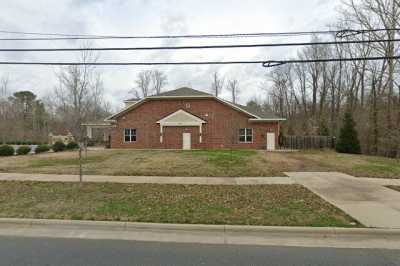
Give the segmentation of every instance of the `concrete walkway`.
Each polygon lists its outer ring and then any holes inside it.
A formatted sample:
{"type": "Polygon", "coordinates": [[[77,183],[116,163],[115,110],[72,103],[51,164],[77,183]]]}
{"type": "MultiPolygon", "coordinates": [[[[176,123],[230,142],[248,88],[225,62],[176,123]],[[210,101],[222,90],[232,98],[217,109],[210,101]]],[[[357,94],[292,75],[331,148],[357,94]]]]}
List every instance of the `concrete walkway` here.
{"type": "Polygon", "coordinates": [[[396,191],[386,188],[376,181],[362,178],[356,178],[345,174],[333,172],[329,173],[307,172],[290,172],[286,174],[294,179],[297,183],[301,184],[332,204],[341,209],[360,222],[368,227],[385,228],[400,228],[400,193],[396,191]]]}
{"type": "MultiPolygon", "coordinates": [[[[155,176],[111,176],[89,175],[84,175],[83,180],[86,182],[105,183],[109,182],[116,183],[126,183],[139,184],[143,183],[156,184],[183,184],[187,185],[191,184],[196,185],[252,185],[275,184],[294,184],[294,181],[288,177],[242,177],[238,178],[228,177],[177,177],[155,176]]],[[[0,173],[0,180],[7,181],[30,181],[49,182],[53,181],[58,182],[79,182],[79,176],[75,175],[36,174],[8,173],[0,173]]]]}

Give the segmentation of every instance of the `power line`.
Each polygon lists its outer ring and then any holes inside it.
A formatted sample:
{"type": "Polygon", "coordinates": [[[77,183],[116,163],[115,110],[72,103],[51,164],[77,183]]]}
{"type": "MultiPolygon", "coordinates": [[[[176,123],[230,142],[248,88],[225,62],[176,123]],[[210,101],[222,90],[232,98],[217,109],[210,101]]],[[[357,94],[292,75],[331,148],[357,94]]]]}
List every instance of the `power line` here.
{"type": "Polygon", "coordinates": [[[399,60],[400,58],[400,54],[399,56],[385,57],[366,57],[346,58],[342,58],[320,59],[298,60],[272,60],[266,61],[262,63],[262,66],[268,68],[279,66],[286,64],[310,63],[318,63],[335,62],[339,62],[360,61],[369,61],[390,60],[399,60]]]}
{"type": "Polygon", "coordinates": [[[22,48],[0,49],[0,52],[54,52],[69,51],[73,52],[78,51],[121,51],[144,50],[177,50],[200,49],[216,49],[239,48],[245,48],[268,47],[279,47],[302,46],[327,45],[359,44],[366,43],[396,42],[400,42],[400,39],[383,39],[381,40],[357,40],[341,41],[319,42],[305,42],[283,43],[275,43],[253,44],[224,45],[214,45],[192,46],[166,46],[144,47],[119,47],[97,48],[32,48],[22,48]]]}
{"type": "Polygon", "coordinates": [[[355,29],[333,30],[311,31],[276,32],[241,33],[217,34],[199,34],[177,35],[137,35],[133,36],[115,35],[96,35],[74,34],[48,33],[14,31],[0,30],[0,33],[26,35],[47,36],[51,36],[53,37],[27,38],[0,38],[1,41],[35,41],[58,40],[79,40],[102,39],[168,39],[191,38],[243,38],[266,37],[282,37],[316,35],[320,35],[329,34],[327,35],[335,34],[339,37],[345,37],[349,35],[357,35],[371,32],[390,31],[399,31],[399,28],[387,29],[380,28],[376,29],[355,29]]]}
{"type": "Polygon", "coordinates": [[[87,65],[100,66],[133,66],[176,65],[222,65],[245,64],[261,64],[265,67],[272,67],[292,63],[332,62],[361,61],[393,60],[397,60],[400,59],[400,56],[395,56],[391,57],[373,57],[351,58],[332,58],[322,59],[300,60],[283,60],[279,61],[271,60],[258,60],[236,61],[194,61],[172,62],[22,62],[4,61],[0,61],[0,65],[39,65],[62,66],[83,66],[87,65]]]}
{"type": "Polygon", "coordinates": [[[164,65],[217,65],[240,64],[261,64],[265,62],[265,60],[256,60],[254,61],[251,60],[247,61],[195,61],[173,62],[22,62],[0,61],[0,65],[42,65],[65,66],[82,66],[86,65],[103,66],[128,66],[132,65],[141,66],[164,65]]]}

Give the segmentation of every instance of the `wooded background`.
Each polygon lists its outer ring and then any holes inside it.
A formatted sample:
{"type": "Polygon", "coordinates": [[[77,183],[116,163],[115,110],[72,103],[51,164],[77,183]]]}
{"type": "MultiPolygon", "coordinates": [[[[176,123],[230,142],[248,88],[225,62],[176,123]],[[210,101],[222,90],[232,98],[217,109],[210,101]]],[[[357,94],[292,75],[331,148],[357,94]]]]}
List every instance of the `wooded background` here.
{"type": "MultiPolygon", "coordinates": [[[[262,84],[258,84],[264,92],[264,100],[254,99],[246,104],[265,111],[271,111],[289,120],[283,124],[283,134],[301,136],[308,135],[337,136],[340,129],[344,112],[352,112],[357,128],[363,153],[395,157],[400,157],[400,97],[399,60],[388,59],[380,61],[361,61],[297,64],[287,64],[269,69],[262,84]]],[[[71,66],[60,68],[57,75],[59,82],[50,96],[39,99],[30,91],[10,92],[8,79],[3,75],[0,84],[0,142],[31,140],[42,142],[46,141],[49,132],[60,134],[70,131],[78,138],[84,134],[79,125],[83,122],[101,120],[113,110],[104,98],[104,91],[101,73],[94,66],[71,66]]],[[[333,30],[350,29],[388,29],[384,31],[369,32],[349,36],[340,39],[336,36],[314,36],[311,41],[338,40],[373,40],[396,39],[400,31],[392,29],[400,28],[400,2],[396,0],[344,0],[336,23],[328,26],[333,30]]],[[[380,56],[389,57],[399,55],[399,42],[391,42],[308,46],[298,50],[296,59],[351,58],[380,56]]],[[[132,83],[132,96],[141,97],[161,92],[167,83],[167,76],[160,70],[153,69],[142,71],[132,83]]],[[[210,79],[210,86],[205,89],[217,96],[224,90],[228,90],[232,96],[231,101],[236,102],[240,101],[240,92],[247,88],[240,88],[240,80],[227,78],[216,71],[210,79]]],[[[86,51],[81,54],[81,62],[96,62],[96,55],[86,51]]]]}

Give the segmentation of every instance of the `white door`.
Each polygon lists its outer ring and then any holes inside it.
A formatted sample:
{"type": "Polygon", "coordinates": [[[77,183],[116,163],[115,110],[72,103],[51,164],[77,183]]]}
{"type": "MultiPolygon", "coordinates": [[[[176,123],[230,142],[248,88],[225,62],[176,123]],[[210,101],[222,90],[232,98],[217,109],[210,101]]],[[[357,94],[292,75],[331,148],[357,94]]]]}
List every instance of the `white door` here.
{"type": "Polygon", "coordinates": [[[183,150],[190,150],[191,148],[191,133],[183,133],[183,150]]]}
{"type": "Polygon", "coordinates": [[[271,151],[275,150],[275,133],[268,132],[267,135],[267,150],[271,151]]]}

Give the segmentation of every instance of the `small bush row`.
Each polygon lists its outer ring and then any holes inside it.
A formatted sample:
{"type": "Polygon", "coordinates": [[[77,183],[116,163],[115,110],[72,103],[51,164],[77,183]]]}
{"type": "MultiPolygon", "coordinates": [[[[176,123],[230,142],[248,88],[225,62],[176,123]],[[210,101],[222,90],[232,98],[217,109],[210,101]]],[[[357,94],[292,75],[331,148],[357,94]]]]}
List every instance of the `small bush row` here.
{"type": "Polygon", "coordinates": [[[75,142],[71,142],[66,145],[62,142],[55,142],[52,148],[54,152],[59,152],[67,150],[74,150],[79,148],[79,145],[75,142]]]}
{"type": "Polygon", "coordinates": [[[42,142],[32,141],[8,141],[3,144],[10,145],[39,145],[43,144],[42,142]]]}
{"type": "Polygon", "coordinates": [[[10,156],[14,155],[14,148],[12,146],[6,145],[1,145],[0,148],[0,156],[10,156]]]}
{"type": "Polygon", "coordinates": [[[37,147],[35,151],[36,154],[47,152],[50,150],[50,146],[46,144],[44,144],[37,146],[37,147]]]}
{"type": "MultiPolygon", "coordinates": [[[[46,144],[42,144],[37,146],[35,150],[36,155],[37,154],[47,152],[51,150],[52,148],[54,152],[59,152],[67,150],[73,150],[79,148],[78,144],[75,142],[71,142],[66,145],[64,143],[60,142],[56,142],[53,146],[50,146],[46,144]]],[[[6,144],[2,144],[4,145],[0,145],[0,156],[12,156],[16,153],[18,155],[26,155],[30,153],[31,151],[31,147],[25,145],[21,146],[19,146],[15,151],[14,147],[6,144]]]]}

